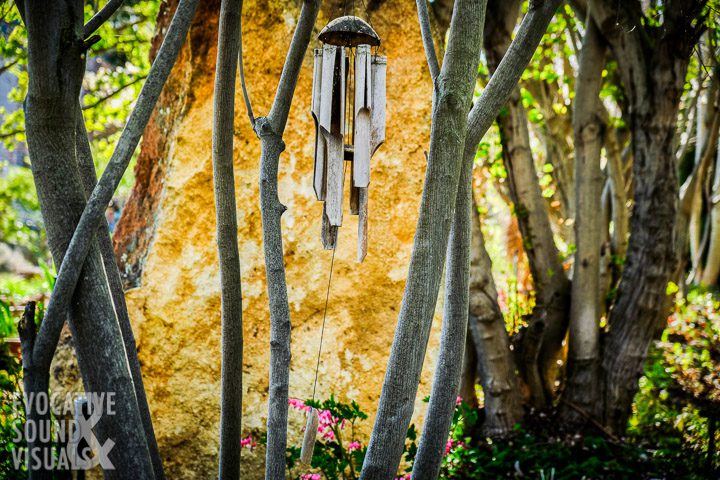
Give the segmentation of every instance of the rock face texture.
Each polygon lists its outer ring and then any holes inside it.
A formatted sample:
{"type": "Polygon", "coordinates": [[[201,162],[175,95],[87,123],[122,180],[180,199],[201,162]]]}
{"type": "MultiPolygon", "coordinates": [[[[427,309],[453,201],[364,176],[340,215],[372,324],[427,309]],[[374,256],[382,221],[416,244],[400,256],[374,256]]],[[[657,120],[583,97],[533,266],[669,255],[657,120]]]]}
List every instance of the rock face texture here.
{"type": "MultiPolygon", "coordinates": [[[[151,409],[169,479],[210,478],[216,475],[219,424],[220,358],[220,305],[211,160],[211,136],[214,69],[216,50],[218,0],[202,2],[186,45],[145,136],[136,171],[137,183],[115,235],[116,249],[128,284],[127,301],[136,334],[151,409]]],[[[387,362],[409,262],[425,168],[424,150],[429,142],[432,88],[425,60],[413,2],[374,2],[370,2],[370,21],[383,41],[381,52],[388,57],[387,86],[387,141],[373,157],[369,201],[369,253],[364,263],[356,264],[357,217],[346,214],[337,249],[317,390],[319,399],[332,394],[344,401],[355,400],[370,414],[361,431],[365,440],[371,428],[387,362]]],[[[312,185],[314,130],[311,114],[312,50],[306,56],[285,135],[286,149],[280,160],[280,199],[288,208],[283,217],[285,259],[293,328],[290,397],[304,399],[311,397],[331,255],[322,248],[320,237],[322,206],[314,197],[312,185]]],[[[234,128],[236,180],[245,337],[243,431],[257,435],[265,429],[268,380],[269,324],[259,205],[259,142],[252,132],[239,89],[234,128]]],[[[270,106],[299,11],[298,2],[287,0],[246,0],[243,15],[245,70],[256,116],[265,114],[270,106]]],[[[440,328],[439,305],[416,409],[418,423],[426,407],[421,399],[429,393],[440,328]]],[[[325,2],[315,31],[343,12],[341,2],[325,2]]],[[[298,412],[290,411],[290,441],[297,443],[304,419],[298,412]]],[[[158,22],[161,35],[176,1],[169,1],[158,22]]],[[[262,451],[242,453],[251,461],[262,462],[262,451]]],[[[366,17],[362,10],[357,1],[356,12],[366,17]]]]}

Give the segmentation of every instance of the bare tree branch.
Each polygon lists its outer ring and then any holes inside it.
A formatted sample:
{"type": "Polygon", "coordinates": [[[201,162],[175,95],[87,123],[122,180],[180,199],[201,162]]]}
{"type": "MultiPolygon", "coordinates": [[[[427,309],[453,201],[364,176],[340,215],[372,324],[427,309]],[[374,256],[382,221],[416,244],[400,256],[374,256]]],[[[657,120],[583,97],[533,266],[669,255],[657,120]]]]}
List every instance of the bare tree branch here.
{"type": "Polygon", "coordinates": [[[291,104],[305,53],[311,37],[320,2],[320,0],[304,0],[299,20],[291,42],[271,109],[267,117],[275,132],[283,132],[286,124],[291,104]]]}
{"type": "Polygon", "coordinates": [[[3,133],[0,133],[0,139],[2,139],[14,136],[14,135],[23,133],[26,131],[23,129],[16,129],[11,131],[3,133]]]}
{"type": "Polygon", "coordinates": [[[278,179],[279,157],[286,147],[282,138],[302,63],[309,44],[320,5],[320,0],[304,0],[297,25],[290,45],[272,107],[268,116],[257,118],[254,129],[261,141],[262,149],[260,165],[260,199],[267,284],[270,315],[270,363],[268,407],[266,463],[265,479],[272,480],[284,478],[286,465],[287,427],[289,375],[291,352],[290,346],[291,324],[286,282],[282,238],[281,217],[286,208],[280,201],[278,194],[278,179]]]}
{"type": "MultiPolygon", "coordinates": [[[[437,477],[454,410],[456,397],[461,374],[463,350],[465,345],[469,307],[469,283],[472,201],[472,175],[476,143],[473,147],[473,155],[463,158],[455,203],[453,221],[447,248],[445,298],[441,345],[427,414],[413,471],[413,478],[432,479],[437,477]]],[[[541,32],[534,45],[527,45],[530,52],[525,63],[514,65],[519,71],[513,85],[517,82],[548,24],[554,9],[549,10],[549,15],[541,16],[538,27],[541,32]]],[[[506,74],[503,70],[498,69],[493,76],[506,74]]],[[[466,136],[464,148],[469,149],[466,136]]],[[[482,37],[483,28],[479,28],[482,37]]]]}
{"type": "Polygon", "coordinates": [[[142,75],[137,77],[131,81],[121,86],[109,93],[99,98],[95,101],[81,106],[81,110],[85,110],[94,108],[120,93],[127,88],[139,82],[147,77],[146,75],[142,75]]]}
{"type": "MultiPolygon", "coordinates": [[[[362,470],[361,479],[385,480],[394,478],[402,453],[407,429],[410,422],[437,299],[463,162],[462,152],[467,122],[467,107],[471,101],[478,69],[484,17],[487,2],[483,0],[459,0],[455,5],[451,22],[448,46],[440,73],[435,80],[432,126],[427,171],[407,281],[374,426],[362,470]]],[[[434,434],[427,444],[427,465],[436,464],[436,438],[434,434]]],[[[412,474],[414,478],[430,478],[435,473],[422,467],[412,474]]],[[[444,411],[447,407],[447,396],[435,391],[438,404],[444,411]]],[[[467,315],[467,296],[459,301],[464,312],[457,317],[460,324],[467,315]]],[[[467,259],[458,258],[460,276],[467,275],[467,259]]],[[[444,427],[447,419],[439,412],[437,422],[444,427]]],[[[447,439],[447,432],[439,431],[435,433],[447,439]]],[[[455,385],[450,396],[456,395],[457,379],[455,385]]]]}
{"type": "Polygon", "coordinates": [[[86,39],[92,34],[116,12],[122,4],[124,0],[108,0],[101,10],[94,15],[83,28],[83,38],[86,39]]]}
{"type": "Polygon", "coordinates": [[[428,11],[427,0],[416,0],[420,27],[422,39],[431,76],[433,82],[440,72],[440,68],[430,24],[430,20],[428,11]]]}
{"type": "Polygon", "coordinates": [[[222,0],[220,10],[218,42],[214,91],[214,105],[212,147],[213,175],[216,213],[217,242],[220,268],[222,339],[220,431],[219,479],[238,479],[240,475],[242,398],[243,337],[241,276],[238,244],[233,155],[235,96],[235,80],[237,71],[240,46],[240,20],[243,0],[222,0]]]}
{"type": "Polygon", "coordinates": [[[19,58],[15,58],[15,59],[1,66],[0,67],[0,75],[4,74],[4,73],[15,65],[19,62],[19,58]]]}
{"type": "Polygon", "coordinates": [[[242,41],[242,16],[241,14],[240,25],[240,38],[238,56],[238,63],[240,82],[247,113],[250,123],[253,128],[255,127],[255,118],[249,94],[246,83],[244,68],[243,50],[242,41]]]}

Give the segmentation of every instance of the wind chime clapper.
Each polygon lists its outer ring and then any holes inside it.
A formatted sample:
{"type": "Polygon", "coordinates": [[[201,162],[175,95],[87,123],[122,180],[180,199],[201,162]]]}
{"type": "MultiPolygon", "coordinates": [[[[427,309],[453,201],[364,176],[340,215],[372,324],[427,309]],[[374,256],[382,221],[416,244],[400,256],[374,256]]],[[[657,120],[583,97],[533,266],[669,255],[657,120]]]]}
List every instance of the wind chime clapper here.
{"type": "Polygon", "coordinates": [[[367,254],[368,236],[368,191],[370,180],[370,159],[385,139],[386,78],[387,57],[371,53],[371,48],[380,46],[380,38],[368,23],[356,16],[344,16],[329,22],[317,37],[323,46],[314,50],[314,66],[312,112],[316,128],[314,175],[313,184],[317,199],[324,202],[321,236],[324,249],[335,249],[338,231],[343,222],[343,194],[346,168],[344,162],[350,162],[350,214],[359,216],[358,225],[358,246],[357,261],[362,262],[367,254]]]}

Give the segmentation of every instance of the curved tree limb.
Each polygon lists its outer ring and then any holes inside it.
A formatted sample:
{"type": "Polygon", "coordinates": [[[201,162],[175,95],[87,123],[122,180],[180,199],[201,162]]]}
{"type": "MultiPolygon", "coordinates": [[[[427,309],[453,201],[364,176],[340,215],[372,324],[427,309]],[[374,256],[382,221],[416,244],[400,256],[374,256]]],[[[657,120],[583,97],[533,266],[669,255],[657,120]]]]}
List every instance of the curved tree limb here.
{"type": "Polygon", "coordinates": [[[435,49],[435,45],[431,29],[428,9],[427,0],[416,0],[416,2],[422,38],[431,77],[434,82],[440,72],[440,68],[437,54],[435,49]]]}
{"type": "Polygon", "coordinates": [[[238,54],[238,65],[240,81],[243,97],[250,123],[253,128],[255,127],[255,118],[252,105],[246,83],[244,68],[243,50],[242,41],[242,13],[241,11],[240,26],[240,36],[238,54]]]}

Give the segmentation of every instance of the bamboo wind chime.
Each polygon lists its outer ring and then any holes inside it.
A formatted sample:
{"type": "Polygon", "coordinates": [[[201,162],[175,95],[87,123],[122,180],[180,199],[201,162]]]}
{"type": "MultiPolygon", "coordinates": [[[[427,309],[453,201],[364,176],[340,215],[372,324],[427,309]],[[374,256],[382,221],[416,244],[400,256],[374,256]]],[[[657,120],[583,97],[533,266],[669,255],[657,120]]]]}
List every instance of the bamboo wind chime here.
{"type": "Polygon", "coordinates": [[[371,48],[380,46],[380,38],[368,23],[356,16],[344,16],[331,21],[320,33],[318,38],[323,44],[322,48],[316,48],[314,52],[314,68],[312,114],[316,128],[315,156],[313,185],[317,199],[324,202],[321,237],[324,249],[335,249],[338,231],[343,222],[343,196],[345,176],[345,161],[351,162],[350,214],[359,216],[357,261],[362,263],[367,253],[368,237],[368,189],[370,181],[370,159],[385,139],[386,70],[387,61],[386,57],[371,53],[371,48]]]}
{"type": "MultiPolygon", "coordinates": [[[[387,58],[370,52],[372,47],[379,47],[380,39],[370,25],[357,16],[344,16],[331,21],[317,36],[323,46],[314,50],[314,70],[312,100],[312,113],[316,129],[313,185],[317,199],[324,202],[321,237],[324,248],[333,250],[327,289],[312,397],[314,401],[320,362],[338,231],[343,219],[343,196],[346,161],[351,163],[350,213],[359,216],[357,261],[362,262],[367,254],[368,212],[368,191],[370,180],[370,159],[385,139],[386,73],[387,58]]],[[[311,408],[308,412],[300,459],[305,465],[311,463],[319,422],[317,409],[311,408]]]]}

